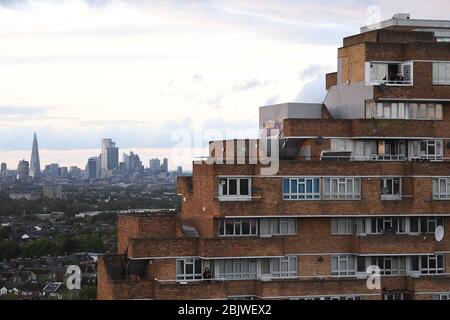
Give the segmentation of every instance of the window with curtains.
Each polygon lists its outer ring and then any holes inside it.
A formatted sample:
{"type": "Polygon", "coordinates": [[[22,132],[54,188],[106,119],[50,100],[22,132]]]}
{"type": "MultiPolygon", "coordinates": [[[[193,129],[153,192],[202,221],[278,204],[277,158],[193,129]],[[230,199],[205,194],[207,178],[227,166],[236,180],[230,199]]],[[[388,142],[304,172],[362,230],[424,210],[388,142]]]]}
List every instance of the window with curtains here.
{"type": "Polygon", "coordinates": [[[225,219],[219,219],[219,226],[218,230],[219,232],[219,236],[258,236],[258,219],[254,218],[227,218],[225,219]]]}
{"type": "Polygon", "coordinates": [[[260,236],[297,235],[297,218],[260,218],[259,224],[260,236]]]}
{"type": "Polygon", "coordinates": [[[434,103],[399,102],[382,102],[366,101],[366,118],[369,119],[375,118],[376,119],[400,119],[423,120],[443,120],[443,109],[442,104],[434,103]]]}
{"type": "Polygon", "coordinates": [[[441,160],[443,156],[443,140],[420,140],[418,141],[411,141],[410,146],[411,151],[410,153],[412,158],[416,158],[432,160],[441,160]]]}
{"type": "Polygon", "coordinates": [[[228,259],[226,260],[217,260],[215,264],[216,264],[216,271],[218,278],[231,279],[231,280],[240,279],[257,279],[257,259],[228,259]]]}
{"type": "Polygon", "coordinates": [[[297,256],[286,256],[286,257],[266,259],[261,259],[261,266],[260,264],[261,272],[261,276],[271,278],[282,278],[297,277],[298,273],[297,256]]]}
{"type": "Polygon", "coordinates": [[[360,178],[323,178],[323,200],[358,200],[361,198],[360,191],[360,185],[361,181],[360,178]]]}
{"type": "Polygon", "coordinates": [[[332,276],[348,276],[355,275],[355,257],[352,255],[339,255],[337,256],[332,256],[331,263],[332,261],[331,271],[332,269],[332,276]]]}
{"type": "Polygon", "coordinates": [[[320,178],[298,177],[300,178],[283,178],[283,199],[288,200],[320,200],[320,178]]]}
{"type": "Polygon", "coordinates": [[[437,178],[433,179],[433,199],[438,200],[450,200],[450,178],[437,178]]]}
{"type": "Polygon", "coordinates": [[[336,235],[350,235],[354,233],[355,219],[351,218],[332,218],[331,221],[331,234],[336,235]]]}
{"type": "Polygon", "coordinates": [[[434,62],[433,65],[433,84],[436,85],[450,85],[450,62],[434,62]]]}

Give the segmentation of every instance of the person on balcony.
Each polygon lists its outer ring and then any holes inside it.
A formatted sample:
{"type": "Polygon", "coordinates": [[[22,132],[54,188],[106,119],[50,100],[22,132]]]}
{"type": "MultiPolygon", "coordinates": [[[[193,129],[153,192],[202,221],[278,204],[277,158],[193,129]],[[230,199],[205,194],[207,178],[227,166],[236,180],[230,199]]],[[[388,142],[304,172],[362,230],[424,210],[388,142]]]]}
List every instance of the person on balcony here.
{"type": "Polygon", "coordinates": [[[210,271],[208,267],[205,267],[203,274],[203,279],[207,280],[211,279],[212,276],[210,271]]]}

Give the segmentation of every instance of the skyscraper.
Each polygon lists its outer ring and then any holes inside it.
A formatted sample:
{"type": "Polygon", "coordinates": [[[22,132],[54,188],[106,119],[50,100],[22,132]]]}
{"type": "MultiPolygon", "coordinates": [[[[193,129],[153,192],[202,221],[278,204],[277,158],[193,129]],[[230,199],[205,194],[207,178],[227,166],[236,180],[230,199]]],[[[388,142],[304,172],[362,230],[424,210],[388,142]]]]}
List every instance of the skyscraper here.
{"type": "Polygon", "coordinates": [[[169,159],[165,158],[164,157],[163,162],[161,166],[163,167],[161,168],[163,172],[167,174],[168,172],[168,160],[169,159]]]}
{"type": "Polygon", "coordinates": [[[17,169],[17,179],[20,180],[27,180],[29,176],[29,162],[25,160],[20,160],[17,169]]]}
{"type": "Polygon", "coordinates": [[[119,163],[119,150],[116,146],[115,142],[112,141],[112,139],[103,139],[102,141],[101,164],[101,171],[104,172],[109,172],[107,171],[118,169],[119,163]]]}
{"type": "Polygon", "coordinates": [[[7,175],[7,164],[5,163],[1,163],[0,172],[0,176],[4,177],[5,176],[7,175]]]}
{"type": "Polygon", "coordinates": [[[88,177],[89,179],[93,179],[97,178],[97,166],[98,158],[96,157],[92,157],[88,159],[87,169],[86,167],[86,169],[88,173],[88,177]]]}
{"type": "Polygon", "coordinates": [[[34,132],[33,140],[31,158],[29,171],[29,175],[33,178],[39,177],[41,173],[40,166],[40,162],[39,151],[36,132],[35,134],[34,132]]]}
{"type": "Polygon", "coordinates": [[[158,158],[154,158],[149,161],[149,167],[151,172],[155,173],[159,173],[159,172],[161,169],[161,164],[159,159],[158,158]]]}

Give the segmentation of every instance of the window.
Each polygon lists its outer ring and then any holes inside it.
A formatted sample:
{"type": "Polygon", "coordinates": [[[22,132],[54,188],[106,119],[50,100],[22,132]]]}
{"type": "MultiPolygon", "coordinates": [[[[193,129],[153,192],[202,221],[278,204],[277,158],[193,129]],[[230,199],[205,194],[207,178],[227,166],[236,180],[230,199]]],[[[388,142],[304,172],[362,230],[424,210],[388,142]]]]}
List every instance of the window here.
{"type": "Polygon", "coordinates": [[[297,256],[290,256],[286,257],[267,259],[261,259],[261,274],[263,277],[278,278],[282,278],[297,277],[298,273],[297,262],[297,256]]]}
{"type": "Polygon", "coordinates": [[[366,118],[396,119],[409,119],[438,120],[443,120],[442,104],[431,103],[423,104],[404,102],[382,102],[366,101],[366,118]]]}
{"type": "Polygon", "coordinates": [[[404,293],[386,293],[384,294],[383,295],[383,300],[404,300],[404,293]]]}
{"type": "Polygon", "coordinates": [[[433,65],[433,84],[436,85],[450,85],[450,62],[434,62],[433,65]]]}
{"type": "Polygon", "coordinates": [[[424,233],[430,233],[434,234],[436,229],[439,225],[443,226],[443,218],[441,217],[422,217],[421,222],[421,232],[424,233]]]}
{"type": "Polygon", "coordinates": [[[236,280],[235,279],[257,279],[257,259],[230,259],[228,260],[218,260],[216,263],[216,270],[219,278],[236,280]]]}
{"type": "Polygon", "coordinates": [[[450,293],[447,293],[443,294],[437,294],[433,295],[433,300],[450,300],[450,293]]]}
{"type": "Polygon", "coordinates": [[[360,178],[323,178],[324,183],[323,198],[325,200],[360,200],[360,178]]]}
{"type": "Polygon", "coordinates": [[[331,234],[336,235],[349,235],[353,234],[354,224],[354,220],[351,218],[332,218],[331,221],[331,234]]]}
{"type": "Polygon", "coordinates": [[[261,218],[259,227],[260,231],[260,235],[263,236],[292,235],[297,234],[297,223],[296,225],[297,219],[295,218],[261,218]]]}
{"type": "Polygon", "coordinates": [[[433,199],[445,199],[449,200],[450,198],[450,178],[435,178],[437,179],[433,179],[433,199]]]}
{"type": "Polygon", "coordinates": [[[411,62],[366,62],[366,85],[378,85],[382,84],[391,85],[411,85],[413,76],[413,63],[411,62]]]}
{"type": "Polygon", "coordinates": [[[400,200],[401,198],[401,178],[381,178],[381,200],[400,200]]]}
{"type": "Polygon", "coordinates": [[[229,218],[225,219],[219,219],[219,236],[256,236],[258,233],[258,219],[249,219],[245,218],[239,219],[240,218],[232,219],[234,218],[229,218]]]}
{"type": "Polygon", "coordinates": [[[378,256],[371,258],[371,265],[375,265],[379,267],[381,275],[400,275],[406,273],[406,258],[402,256],[378,256]]]}
{"type": "Polygon", "coordinates": [[[320,187],[319,178],[284,178],[283,181],[283,199],[288,200],[320,200],[320,187]]]}
{"type": "Polygon", "coordinates": [[[219,197],[224,200],[228,198],[228,199],[232,199],[251,198],[251,178],[220,178],[219,183],[219,197]]]}
{"type": "Polygon", "coordinates": [[[374,218],[368,218],[368,222],[369,226],[367,229],[368,230],[368,234],[383,234],[387,232],[391,232],[394,231],[393,226],[393,218],[391,217],[378,217],[374,218]]]}
{"type": "Polygon", "coordinates": [[[202,269],[201,260],[199,259],[189,258],[187,259],[177,259],[176,264],[177,280],[189,280],[202,279],[202,269]]]}
{"type": "Polygon", "coordinates": [[[332,276],[346,276],[355,275],[354,256],[350,255],[341,255],[339,256],[332,256],[332,276]]]}
{"type": "Polygon", "coordinates": [[[417,158],[431,160],[441,160],[443,152],[443,140],[422,140],[420,141],[411,141],[411,154],[412,158],[417,158]]]}
{"type": "Polygon", "coordinates": [[[444,258],[443,254],[436,254],[438,255],[420,256],[420,273],[423,274],[439,274],[444,273],[444,258]]]}

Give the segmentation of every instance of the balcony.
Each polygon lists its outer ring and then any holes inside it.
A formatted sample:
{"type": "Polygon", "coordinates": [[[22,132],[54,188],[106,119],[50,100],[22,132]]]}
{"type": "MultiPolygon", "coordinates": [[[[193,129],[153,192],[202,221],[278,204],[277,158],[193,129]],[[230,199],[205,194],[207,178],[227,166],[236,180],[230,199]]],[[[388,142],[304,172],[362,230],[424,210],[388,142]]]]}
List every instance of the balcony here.
{"type": "Polygon", "coordinates": [[[353,243],[353,252],[360,255],[393,254],[421,254],[426,253],[433,254],[443,248],[442,244],[435,241],[433,234],[408,235],[402,234],[385,233],[383,234],[375,235],[355,236],[353,243]]]}
{"type": "Polygon", "coordinates": [[[366,85],[387,86],[413,86],[413,72],[412,74],[413,62],[394,62],[390,63],[382,62],[366,62],[366,85]]]}

